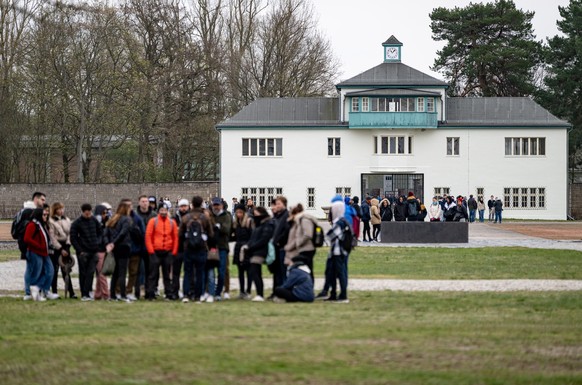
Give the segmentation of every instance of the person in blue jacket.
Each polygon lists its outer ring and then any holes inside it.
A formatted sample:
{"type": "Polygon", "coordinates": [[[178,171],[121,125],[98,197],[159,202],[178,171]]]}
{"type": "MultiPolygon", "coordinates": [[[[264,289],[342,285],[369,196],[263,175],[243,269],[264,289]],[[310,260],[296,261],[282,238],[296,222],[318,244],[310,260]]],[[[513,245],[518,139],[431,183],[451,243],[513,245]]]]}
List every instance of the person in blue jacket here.
{"type": "Polygon", "coordinates": [[[292,259],[294,263],[288,269],[288,274],[287,278],[282,286],[275,288],[274,293],[275,297],[274,302],[314,302],[314,288],[309,269],[302,257],[296,257],[292,259]]]}

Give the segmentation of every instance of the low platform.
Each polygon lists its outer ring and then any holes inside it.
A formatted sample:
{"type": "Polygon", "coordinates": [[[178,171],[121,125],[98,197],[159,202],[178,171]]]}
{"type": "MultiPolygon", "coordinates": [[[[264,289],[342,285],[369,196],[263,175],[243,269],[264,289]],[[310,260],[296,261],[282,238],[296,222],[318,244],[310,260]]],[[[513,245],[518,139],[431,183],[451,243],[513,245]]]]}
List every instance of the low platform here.
{"type": "Polygon", "coordinates": [[[381,227],[381,243],[469,243],[469,222],[382,222],[381,227]]]}

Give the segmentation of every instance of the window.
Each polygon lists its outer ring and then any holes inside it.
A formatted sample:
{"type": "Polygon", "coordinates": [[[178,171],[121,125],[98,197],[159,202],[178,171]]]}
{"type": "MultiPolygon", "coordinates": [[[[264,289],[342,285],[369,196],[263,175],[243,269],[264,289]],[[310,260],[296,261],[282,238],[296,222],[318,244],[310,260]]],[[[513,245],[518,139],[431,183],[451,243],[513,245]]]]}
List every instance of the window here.
{"type": "Polygon", "coordinates": [[[504,190],[504,208],[509,209],[545,209],[545,203],[546,199],[545,192],[545,188],[525,187],[518,188],[516,187],[506,187],[504,190]]]}
{"type": "Polygon", "coordinates": [[[328,156],[340,156],[341,154],[341,138],[328,138],[328,156]]]}
{"type": "Polygon", "coordinates": [[[417,111],[420,112],[424,112],[424,98],[420,97],[418,98],[417,99],[417,111]]]}
{"type": "Polygon", "coordinates": [[[351,197],[351,187],[336,187],[336,194],[345,197],[351,197]]]}
{"type": "Polygon", "coordinates": [[[445,194],[448,195],[450,194],[450,188],[446,187],[435,187],[434,190],[434,196],[436,196],[439,200],[442,199],[445,194]]]}
{"type": "Polygon", "coordinates": [[[434,98],[430,97],[431,98],[427,98],[427,112],[435,112],[435,105],[434,98]]]}
{"type": "Polygon", "coordinates": [[[315,207],[315,188],[313,187],[308,187],[307,190],[307,208],[310,209],[314,209],[315,207]]]}
{"type": "Polygon", "coordinates": [[[505,156],[545,156],[545,150],[546,138],[511,138],[505,137],[505,156]]]}
{"type": "Polygon", "coordinates": [[[357,97],[352,97],[352,112],[359,112],[359,98],[357,97]]]}
{"type": "Polygon", "coordinates": [[[241,187],[241,200],[246,204],[247,199],[252,199],[256,206],[261,206],[266,207],[276,196],[283,195],[283,188],[279,187],[241,187]]]}
{"type": "Polygon", "coordinates": [[[459,156],[460,152],[459,153],[459,148],[460,138],[456,137],[447,137],[447,155],[450,156],[459,156]]]}
{"type": "Polygon", "coordinates": [[[245,157],[251,156],[268,157],[282,156],[282,138],[242,138],[242,156],[245,157]]]}
{"type": "Polygon", "coordinates": [[[482,199],[484,199],[484,188],[480,187],[482,188],[477,188],[476,191],[477,200],[482,199]]]}
{"type": "MultiPolygon", "coordinates": [[[[379,153],[384,154],[398,155],[401,154],[412,154],[412,136],[381,136],[380,139],[380,149],[379,153]]],[[[378,152],[378,137],[374,137],[374,153],[377,154],[378,152]]]]}
{"type": "Polygon", "coordinates": [[[368,112],[369,110],[369,98],[367,97],[363,97],[362,100],[362,111],[364,112],[368,112]]]}

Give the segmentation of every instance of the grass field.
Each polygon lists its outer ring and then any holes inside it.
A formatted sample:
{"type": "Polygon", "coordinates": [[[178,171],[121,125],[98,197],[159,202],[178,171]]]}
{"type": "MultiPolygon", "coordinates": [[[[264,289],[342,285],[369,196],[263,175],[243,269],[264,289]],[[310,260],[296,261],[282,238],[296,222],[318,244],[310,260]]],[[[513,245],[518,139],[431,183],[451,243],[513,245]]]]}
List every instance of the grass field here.
{"type": "Polygon", "coordinates": [[[320,303],[310,304],[283,304],[231,301],[212,304],[150,303],[83,303],[76,301],[34,303],[8,298],[0,298],[0,382],[6,385],[23,384],[384,384],[582,384],[582,327],[582,301],[579,293],[525,293],[495,294],[354,292],[348,305],[320,303]]]}
{"type": "MultiPolygon", "coordinates": [[[[413,279],[582,279],[582,252],[567,250],[553,250],[512,247],[482,248],[426,248],[358,247],[350,256],[349,269],[350,277],[413,279]]],[[[327,249],[323,248],[318,250],[315,260],[315,275],[322,277],[324,272],[327,249]]],[[[21,255],[16,251],[0,251],[0,262],[19,259],[21,255]]],[[[237,277],[233,270],[232,277],[237,277]]]]}

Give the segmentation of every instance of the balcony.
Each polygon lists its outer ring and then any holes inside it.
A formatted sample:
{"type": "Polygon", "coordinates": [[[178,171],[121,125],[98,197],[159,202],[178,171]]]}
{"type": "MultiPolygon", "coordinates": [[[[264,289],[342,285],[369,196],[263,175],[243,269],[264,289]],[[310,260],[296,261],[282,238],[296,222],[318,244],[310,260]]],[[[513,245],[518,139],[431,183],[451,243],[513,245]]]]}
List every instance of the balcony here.
{"type": "Polygon", "coordinates": [[[349,112],[349,129],[371,129],[376,128],[380,129],[391,128],[403,128],[436,129],[438,124],[437,113],[415,112],[349,112]]]}

